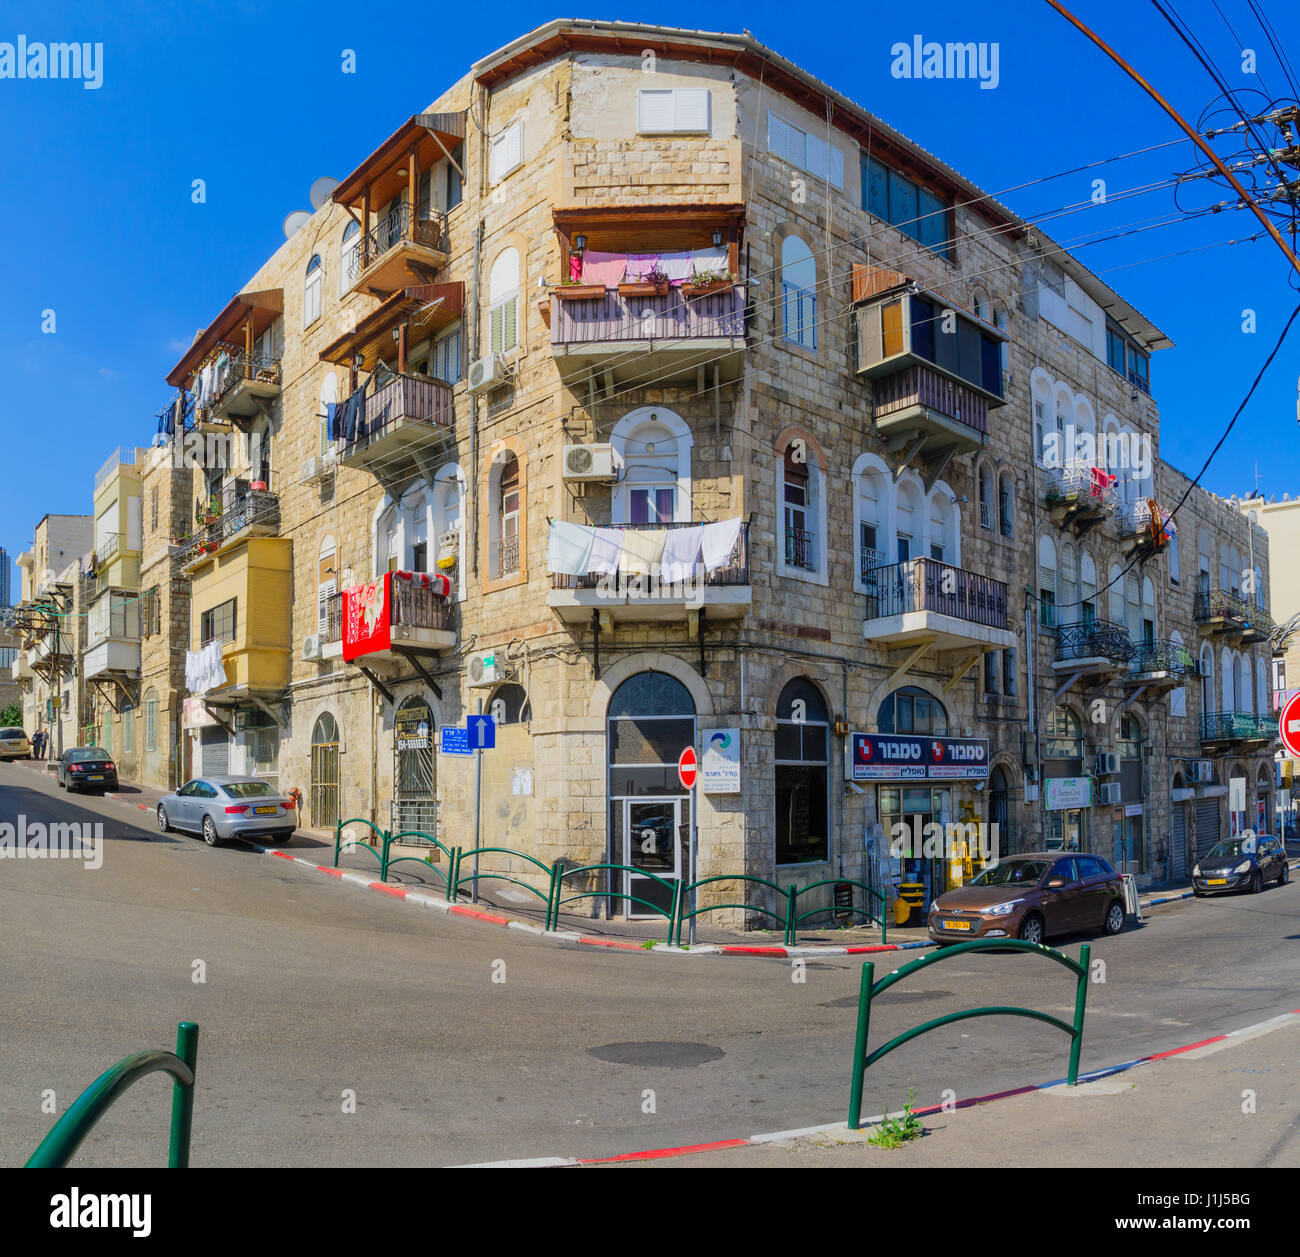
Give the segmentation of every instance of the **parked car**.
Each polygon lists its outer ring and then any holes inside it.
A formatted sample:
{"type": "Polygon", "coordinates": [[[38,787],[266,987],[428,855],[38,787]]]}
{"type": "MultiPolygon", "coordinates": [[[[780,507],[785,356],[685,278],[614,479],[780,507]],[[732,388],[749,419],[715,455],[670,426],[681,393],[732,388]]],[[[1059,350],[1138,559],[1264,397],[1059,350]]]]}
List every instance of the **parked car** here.
{"type": "Polygon", "coordinates": [[[1040,943],[1049,936],[1095,929],[1108,934],[1118,933],[1126,919],[1121,878],[1103,857],[1083,853],[1039,852],[1005,858],[983,870],[971,883],[938,896],[931,905],[928,921],[929,936],[937,942],[954,942],[966,939],[1011,938],[1040,943]]]}
{"type": "Polygon", "coordinates": [[[14,727],[0,727],[0,760],[9,760],[25,758],[31,758],[32,750],[30,741],[22,728],[14,727]]]}
{"type": "Polygon", "coordinates": [[[100,793],[118,788],[118,777],[115,764],[107,752],[97,747],[73,747],[64,751],[55,762],[56,780],[59,787],[75,791],[96,791],[100,793]]]}
{"type": "Polygon", "coordinates": [[[157,805],[157,824],[161,832],[179,831],[200,834],[210,847],[232,838],[287,838],[295,831],[297,816],[294,801],[263,780],[244,776],[210,776],[189,780],[177,791],[162,798],[157,805]]]}
{"type": "Polygon", "coordinates": [[[1256,894],[1268,883],[1285,884],[1289,879],[1289,867],[1283,844],[1275,836],[1247,834],[1237,838],[1220,841],[1205,856],[1198,860],[1193,869],[1193,894],[1197,897],[1245,889],[1256,894]]]}

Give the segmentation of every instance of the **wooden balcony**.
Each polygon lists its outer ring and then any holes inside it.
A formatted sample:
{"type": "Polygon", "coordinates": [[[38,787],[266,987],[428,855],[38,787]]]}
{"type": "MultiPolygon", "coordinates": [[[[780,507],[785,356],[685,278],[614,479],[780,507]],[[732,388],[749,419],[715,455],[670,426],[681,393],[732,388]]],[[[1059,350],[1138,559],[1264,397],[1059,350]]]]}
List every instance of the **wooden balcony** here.
{"type": "Polygon", "coordinates": [[[989,400],[984,394],[928,366],[912,365],[898,373],[878,379],[872,384],[876,428],[898,449],[921,438],[926,446],[949,446],[953,454],[965,453],[982,447],[987,440],[989,400]]]}
{"type": "Polygon", "coordinates": [[[278,357],[265,357],[238,350],[233,352],[222,390],[211,402],[208,408],[211,421],[220,424],[231,422],[246,423],[267,413],[281,391],[281,364],[278,357]]]}
{"type": "Polygon", "coordinates": [[[385,298],[408,286],[431,283],[437,270],[446,265],[450,257],[445,214],[432,210],[412,212],[408,204],[401,204],[389,214],[382,216],[371,230],[362,233],[360,244],[345,254],[345,282],[348,293],[363,292],[385,298]]]}
{"type": "Polygon", "coordinates": [[[381,380],[376,372],[363,387],[364,410],[351,423],[344,418],[345,429],[338,441],[338,458],[342,465],[368,469],[384,480],[407,478],[417,470],[419,456],[433,446],[453,439],[455,418],[452,386],[420,376],[386,374],[381,380]]]}

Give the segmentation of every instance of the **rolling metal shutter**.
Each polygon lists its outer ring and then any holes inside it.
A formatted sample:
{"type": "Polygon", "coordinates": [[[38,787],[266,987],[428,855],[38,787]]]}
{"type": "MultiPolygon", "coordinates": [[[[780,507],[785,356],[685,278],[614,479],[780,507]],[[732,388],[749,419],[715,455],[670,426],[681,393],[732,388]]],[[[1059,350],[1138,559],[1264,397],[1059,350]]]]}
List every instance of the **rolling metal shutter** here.
{"type": "Polygon", "coordinates": [[[1196,827],[1195,856],[1197,860],[1203,858],[1219,838],[1219,805],[1220,801],[1218,797],[1196,801],[1196,827]]]}
{"type": "Polygon", "coordinates": [[[203,776],[216,776],[227,775],[229,771],[229,738],[225,731],[219,728],[203,728],[201,735],[201,771],[203,776]]]}
{"type": "Polygon", "coordinates": [[[1172,809],[1172,876],[1175,881],[1183,879],[1187,873],[1186,850],[1186,809],[1182,803],[1174,803],[1172,809]]]}

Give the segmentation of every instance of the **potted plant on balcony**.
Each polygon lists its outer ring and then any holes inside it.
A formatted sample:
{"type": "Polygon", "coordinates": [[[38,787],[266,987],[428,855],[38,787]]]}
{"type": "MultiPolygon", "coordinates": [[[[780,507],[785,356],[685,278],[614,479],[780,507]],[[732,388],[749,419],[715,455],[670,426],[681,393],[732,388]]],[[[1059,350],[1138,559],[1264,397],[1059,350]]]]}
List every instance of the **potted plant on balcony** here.
{"type": "Polygon", "coordinates": [[[714,293],[730,291],[738,280],[737,276],[721,268],[695,269],[690,278],[682,286],[682,295],[688,298],[705,296],[714,293]]]}
{"type": "Polygon", "coordinates": [[[659,263],[655,263],[652,267],[645,271],[639,279],[626,280],[617,286],[621,296],[666,296],[670,286],[670,277],[659,263]]]}
{"type": "Polygon", "coordinates": [[[602,298],[606,295],[607,290],[604,284],[588,283],[570,279],[565,279],[558,286],[552,289],[553,294],[563,300],[569,301],[586,300],[602,298]]]}

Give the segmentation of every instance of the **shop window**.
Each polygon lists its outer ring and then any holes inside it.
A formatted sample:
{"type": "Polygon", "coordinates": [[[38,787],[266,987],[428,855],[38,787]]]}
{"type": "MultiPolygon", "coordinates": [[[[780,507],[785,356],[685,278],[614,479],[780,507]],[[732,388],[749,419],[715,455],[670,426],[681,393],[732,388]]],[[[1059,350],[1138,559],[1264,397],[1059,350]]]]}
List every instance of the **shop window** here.
{"type": "Polygon", "coordinates": [[[819,690],[809,681],[802,678],[790,682],[782,691],[777,703],[775,751],[776,865],[788,865],[828,860],[829,711],[819,690]]]}

